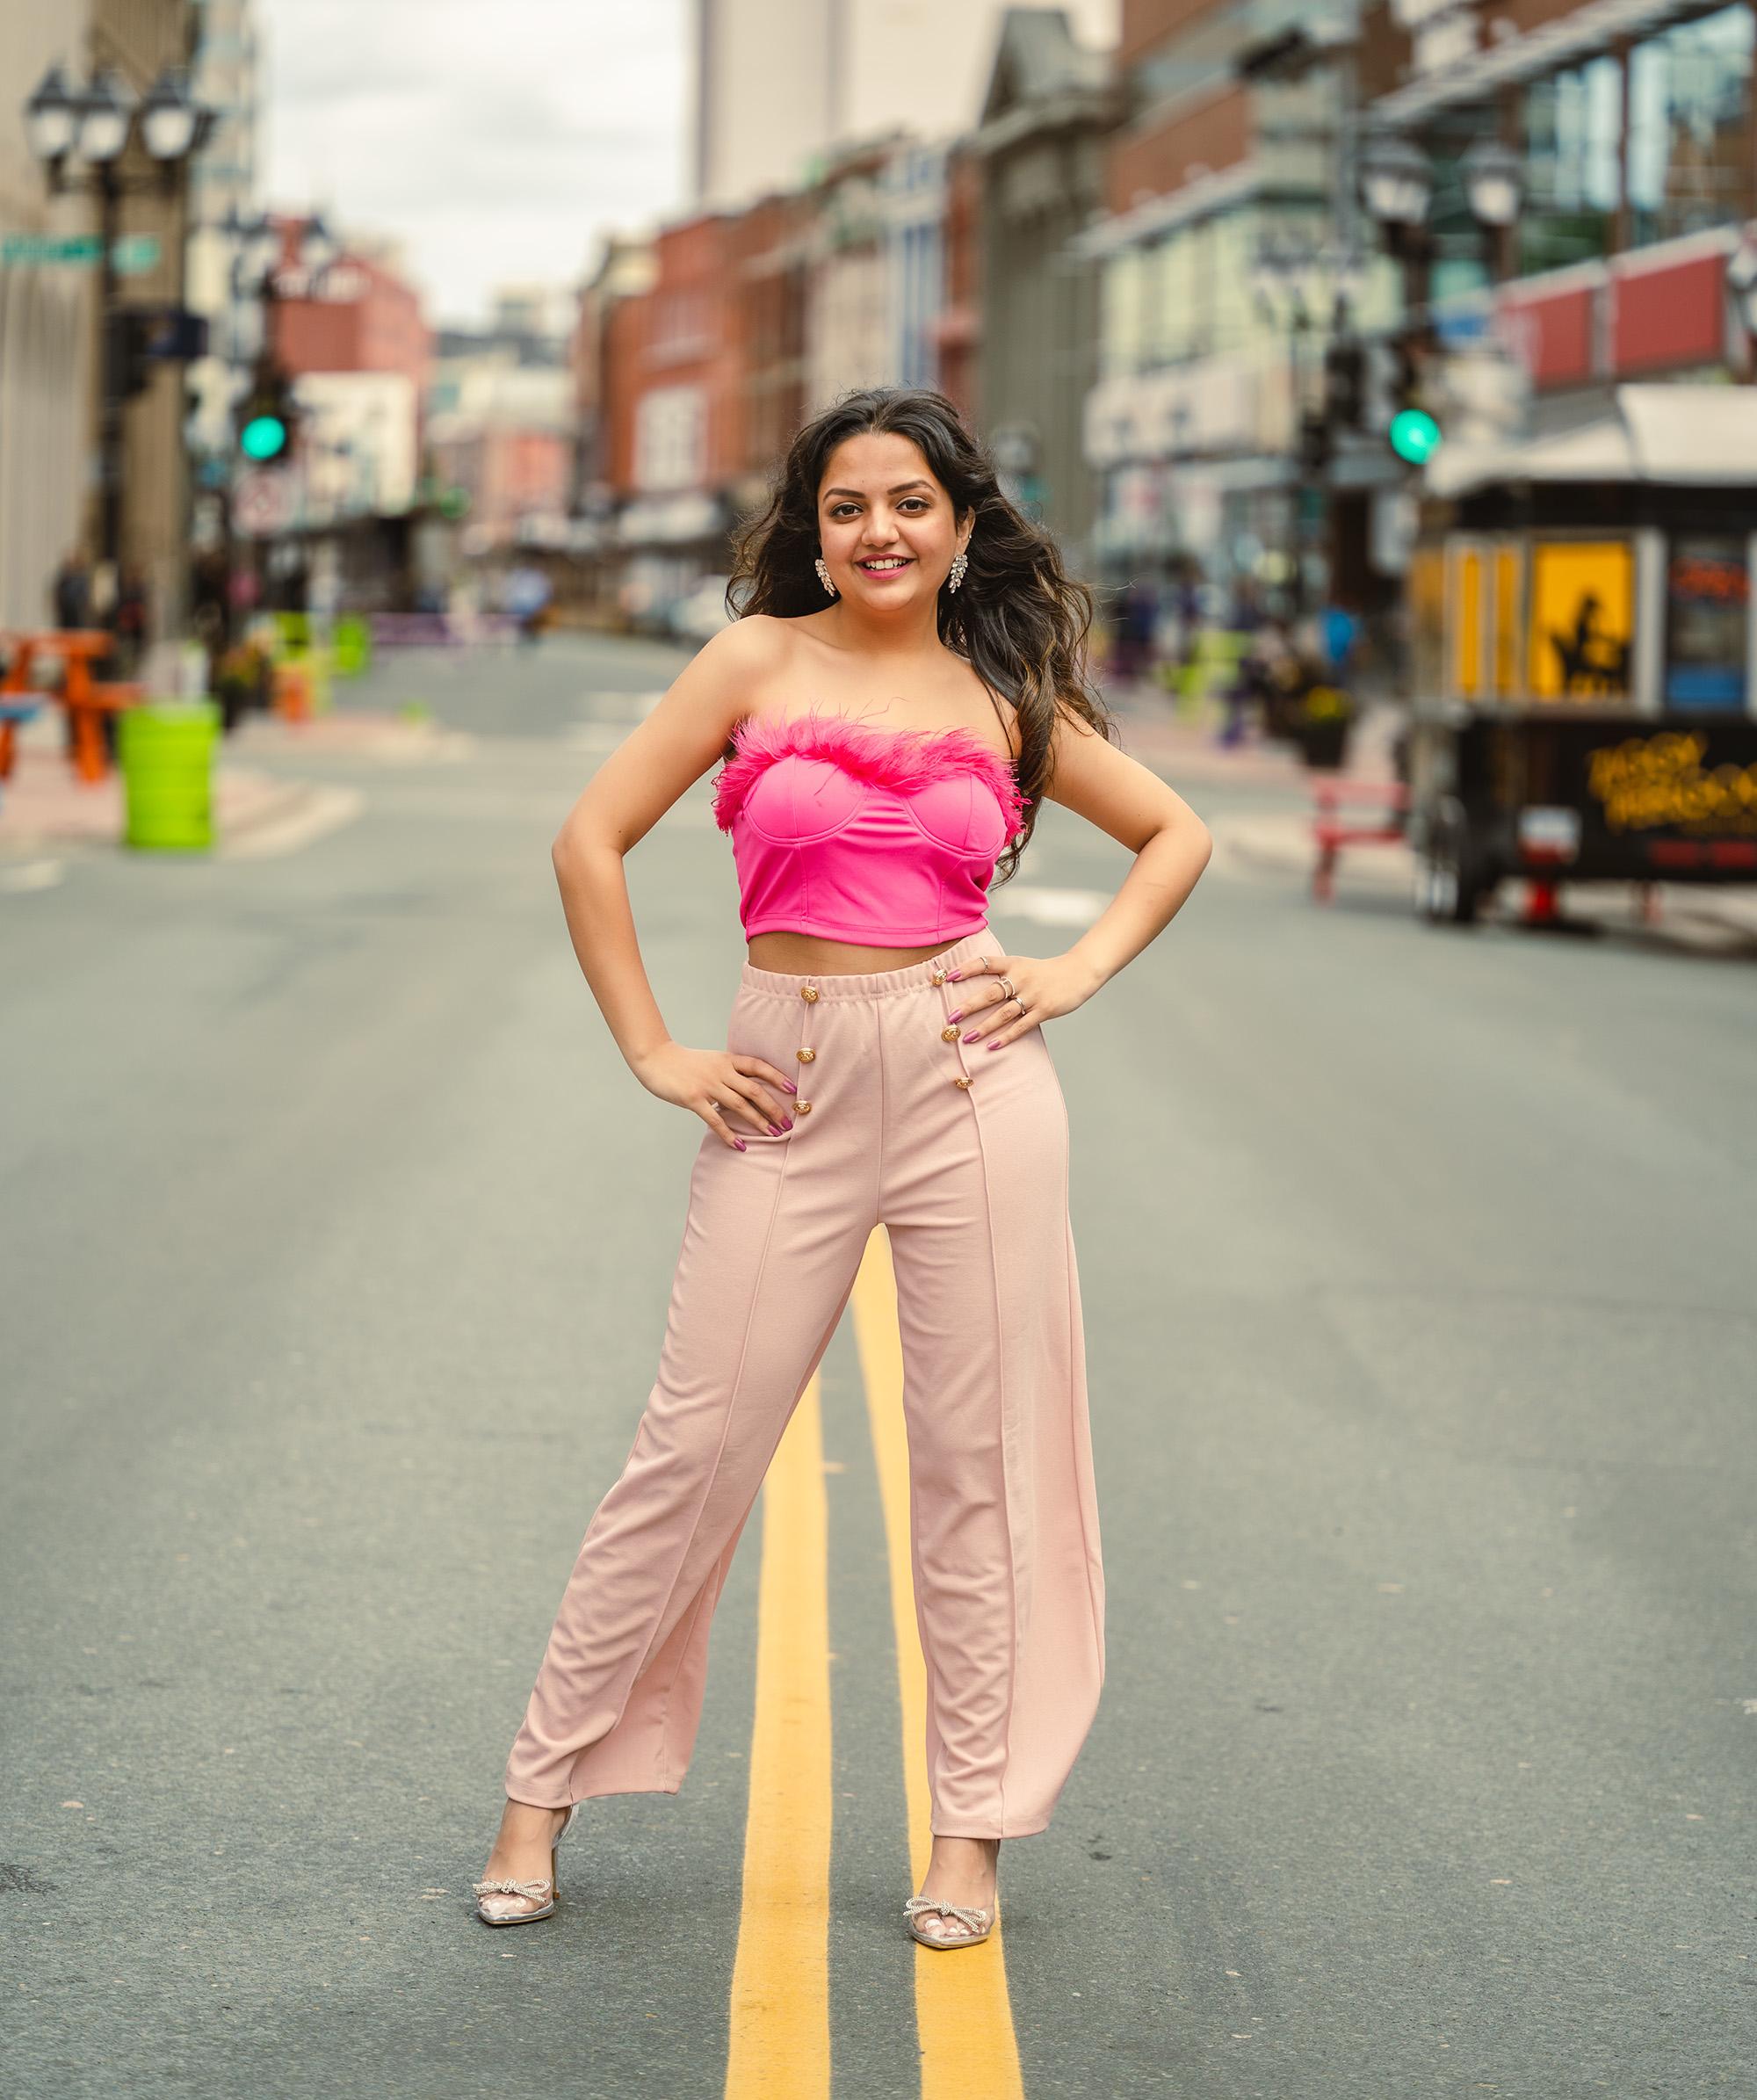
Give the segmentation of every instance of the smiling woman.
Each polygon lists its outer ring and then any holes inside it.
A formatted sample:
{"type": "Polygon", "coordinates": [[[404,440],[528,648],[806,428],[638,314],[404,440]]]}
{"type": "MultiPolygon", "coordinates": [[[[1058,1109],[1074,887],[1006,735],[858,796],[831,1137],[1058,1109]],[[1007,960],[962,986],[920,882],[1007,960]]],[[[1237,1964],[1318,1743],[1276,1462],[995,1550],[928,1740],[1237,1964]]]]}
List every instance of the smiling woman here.
{"type": "Polygon", "coordinates": [[[630,1066],[648,1090],[703,1120],[659,1366],[628,1461],[589,1525],[503,1774],[503,1826],[479,1893],[488,1923],[551,1915],[553,1843],[580,1800],[600,1793],[676,1790],[692,1757],[714,1609],[760,1484],[841,1319],[877,1227],[889,1246],[906,1416],[914,1607],[926,1669],[921,1742],[929,1815],[923,1886],[904,1904],[908,1931],[928,1948],[975,1947],[993,1934],[1000,1841],[1045,1830],[1095,1712],[1104,1671],[1104,1599],[1078,1274],[1068,1212],[1069,1116],[1043,1024],[1077,1009],[1163,928],[1198,880],[1210,851],[1206,827],[1169,787],[1116,748],[1084,665],[1091,596],[1000,488],[992,460],[942,394],[882,387],[846,395],[797,434],[767,507],[741,532],[728,594],[739,608],[589,782],[553,845],[575,953],[630,1066]],[[721,1051],[670,1039],[639,962],[622,859],[719,757],[713,814],[732,840],[748,948],[721,1051]],[[1120,893],[1066,952],[1010,955],[988,925],[987,893],[1004,852],[1015,866],[1046,797],[1088,820],[1136,855],[1120,893]]]}

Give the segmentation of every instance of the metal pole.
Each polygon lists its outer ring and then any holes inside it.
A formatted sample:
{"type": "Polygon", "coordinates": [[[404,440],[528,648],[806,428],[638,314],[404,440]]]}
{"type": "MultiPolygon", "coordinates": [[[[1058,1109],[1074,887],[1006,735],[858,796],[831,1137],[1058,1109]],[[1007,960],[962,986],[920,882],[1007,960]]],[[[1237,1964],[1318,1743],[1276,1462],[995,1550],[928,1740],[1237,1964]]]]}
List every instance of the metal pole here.
{"type": "Polygon", "coordinates": [[[99,170],[100,226],[99,287],[101,390],[99,422],[100,497],[100,557],[111,567],[112,587],[119,588],[122,518],[124,403],[121,389],[126,358],[117,294],[118,282],[114,255],[118,235],[119,190],[112,163],[104,163],[99,170]]]}

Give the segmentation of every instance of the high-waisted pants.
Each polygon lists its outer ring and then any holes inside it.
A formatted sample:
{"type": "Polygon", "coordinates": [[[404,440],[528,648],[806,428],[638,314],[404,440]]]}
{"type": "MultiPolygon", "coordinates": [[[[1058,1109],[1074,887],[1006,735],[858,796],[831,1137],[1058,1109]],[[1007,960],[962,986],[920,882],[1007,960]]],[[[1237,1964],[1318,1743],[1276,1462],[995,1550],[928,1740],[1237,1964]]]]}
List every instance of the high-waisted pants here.
{"type": "Polygon", "coordinates": [[[727,1048],[761,1056],[796,1082],[792,1128],[774,1137],[727,1115],[746,1151],[707,1130],[697,1155],[658,1372],[625,1468],[590,1519],[504,1773],[510,1798],[543,1807],[627,1791],[676,1792],[692,1753],[702,1706],[711,1618],[770,1459],[840,1321],[872,1227],[886,1227],[897,1293],[909,1470],[914,1596],[926,1671],[930,1827],[936,1834],[1012,1838],[1044,1829],[1094,1717],[1103,1675],[1103,1585],[1088,1424],[1081,1304],[1068,1206],[1068,1122],[1059,1083],[1041,1027],[992,1050],[962,1041],[987,977],[946,980],[946,970],[1005,946],[985,924],[928,960],[873,974],[797,975],[744,966],[727,1026],[727,1048]]]}

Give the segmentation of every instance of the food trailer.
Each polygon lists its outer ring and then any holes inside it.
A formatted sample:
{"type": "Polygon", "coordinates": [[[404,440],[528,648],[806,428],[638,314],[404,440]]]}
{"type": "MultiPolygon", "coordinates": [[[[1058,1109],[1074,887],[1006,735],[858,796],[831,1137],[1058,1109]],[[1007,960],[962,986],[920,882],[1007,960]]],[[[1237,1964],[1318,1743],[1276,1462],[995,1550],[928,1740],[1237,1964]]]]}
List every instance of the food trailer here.
{"type": "Polygon", "coordinates": [[[1757,631],[1750,583],[1757,557],[1757,386],[1621,386],[1608,416],[1565,434],[1502,448],[1442,448],[1428,467],[1410,578],[1414,691],[1407,746],[1410,843],[1417,855],[1416,908],[1433,923],[1469,923],[1508,877],[1530,882],[1529,923],[1552,917],[1565,881],[1757,882],[1757,631]]]}

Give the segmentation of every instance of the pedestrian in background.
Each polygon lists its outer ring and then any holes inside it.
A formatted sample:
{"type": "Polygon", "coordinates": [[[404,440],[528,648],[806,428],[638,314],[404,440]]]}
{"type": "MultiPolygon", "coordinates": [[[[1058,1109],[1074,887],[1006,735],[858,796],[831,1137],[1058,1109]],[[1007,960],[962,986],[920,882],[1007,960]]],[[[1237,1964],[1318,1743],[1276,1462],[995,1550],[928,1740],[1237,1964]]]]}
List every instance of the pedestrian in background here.
{"type": "Polygon", "coordinates": [[[1079,1008],[1160,932],[1196,885],[1212,846],[1204,824],[1166,783],[1117,749],[1084,662],[1093,602],[1047,534],[1013,504],[953,403],[934,390],[880,387],[847,395],[798,432],[766,509],[742,530],[731,585],[741,614],[712,636],[589,782],[555,839],[553,854],[575,952],[618,1046],[643,1087],[703,1121],[659,1366],[625,1467],[590,1518],[504,1771],[502,1825],[474,1896],[484,1923],[509,1926],[553,1914],[557,1844],[589,1797],[678,1790],[698,1735],[712,1612],[770,1459],[841,1318],[873,1228],[885,1225],[899,1294],[917,1622],[929,1666],[925,1744],[934,1845],[923,1886],[903,1905],[910,1933],[936,1949],[974,1945],[993,1929],[1000,1841],[1043,1831],[1088,1729],[1103,1684],[1104,1603],[1077,1275],[1067,1204],[1068,1120],[1042,1024],[1079,1008]],[[681,1045],[666,1030],[640,956],[622,856],[718,762],[713,813],[731,839],[747,949],[722,1049],[681,1045]],[[1117,896],[1070,949],[1045,958],[1008,952],[987,920],[987,890],[1005,851],[1010,876],[1047,796],[1137,856],[1117,896]]]}
{"type": "Polygon", "coordinates": [[[56,627],[62,631],[81,631],[89,626],[91,615],[91,574],[90,563],[83,547],[76,546],[65,554],[56,570],[52,583],[52,596],[56,627]]]}

